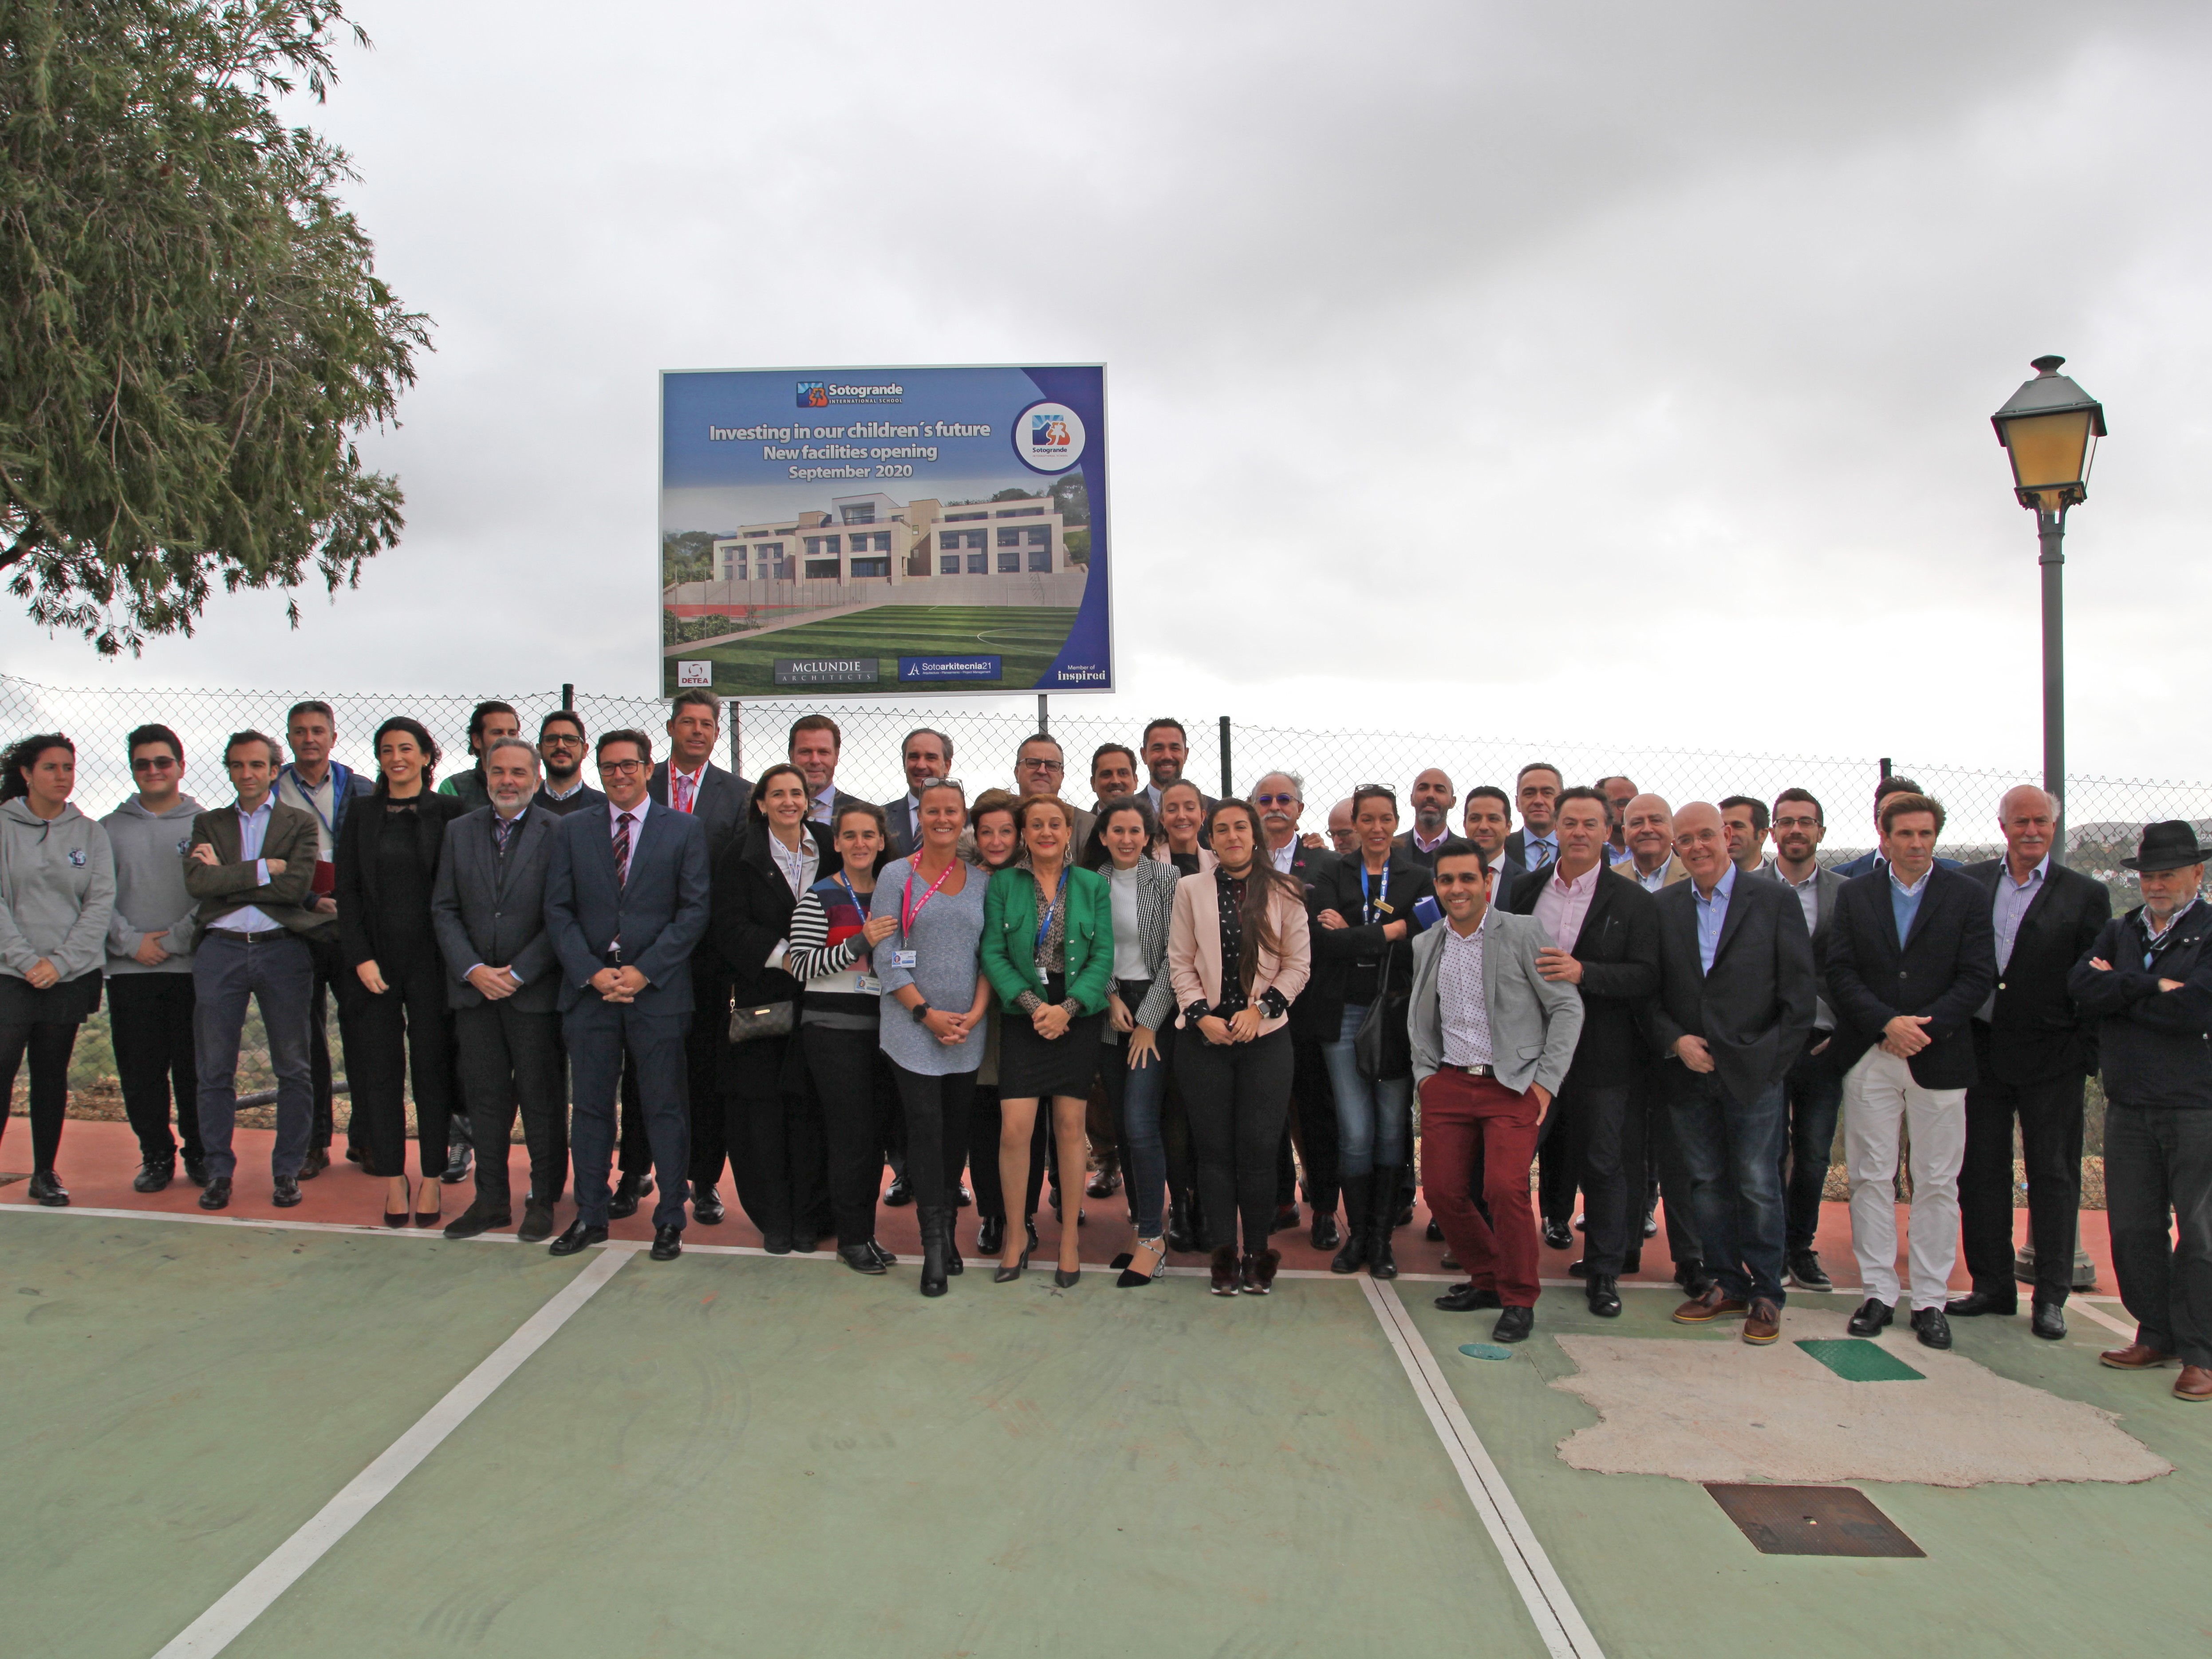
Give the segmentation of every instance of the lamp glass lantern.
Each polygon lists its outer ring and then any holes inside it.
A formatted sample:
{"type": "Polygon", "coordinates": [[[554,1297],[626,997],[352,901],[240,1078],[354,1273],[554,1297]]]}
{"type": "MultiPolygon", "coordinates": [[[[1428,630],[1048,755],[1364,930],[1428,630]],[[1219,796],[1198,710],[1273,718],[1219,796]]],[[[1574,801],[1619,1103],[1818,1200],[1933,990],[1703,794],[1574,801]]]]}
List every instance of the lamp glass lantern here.
{"type": "Polygon", "coordinates": [[[2103,406],[2071,380],[2057,372],[2065,359],[2056,355],[2034,359],[2038,377],[2025,383],[1991,419],[1999,441],[2009,455],[2016,496],[2023,507],[2055,514],[2084,500],[2097,439],[2106,434],[2103,406]]]}

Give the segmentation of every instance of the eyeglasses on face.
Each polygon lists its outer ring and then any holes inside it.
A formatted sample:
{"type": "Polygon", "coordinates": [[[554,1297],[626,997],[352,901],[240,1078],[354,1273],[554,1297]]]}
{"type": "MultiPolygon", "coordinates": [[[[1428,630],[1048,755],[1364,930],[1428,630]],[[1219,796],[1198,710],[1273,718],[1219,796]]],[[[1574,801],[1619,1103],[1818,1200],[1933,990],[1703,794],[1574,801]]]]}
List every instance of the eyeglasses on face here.
{"type": "Polygon", "coordinates": [[[133,772],[166,771],[178,765],[179,762],[172,757],[164,755],[141,758],[134,757],[130,764],[133,772]]]}
{"type": "Polygon", "coordinates": [[[600,772],[625,775],[637,773],[644,768],[645,763],[635,758],[618,760],[608,760],[602,758],[599,763],[600,772]]]}
{"type": "Polygon", "coordinates": [[[1024,759],[1018,763],[1024,769],[1059,773],[1064,770],[1064,763],[1059,761],[1045,759],[1024,759]]]}
{"type": "Polygon", "coordinates": [[[1293,793],[1260,793],[1252,797],[1255,805],[1264,807],[1275,805],[1290,805],[1299,804],[1300,798],[1293,793]]]}
{"type": "Polygon", "coordinates": [[[580,749],[585,747],[586,740],[580,734],[552,733],[541,738],[541,746],[549,748],[565,747],[580,749]]]}

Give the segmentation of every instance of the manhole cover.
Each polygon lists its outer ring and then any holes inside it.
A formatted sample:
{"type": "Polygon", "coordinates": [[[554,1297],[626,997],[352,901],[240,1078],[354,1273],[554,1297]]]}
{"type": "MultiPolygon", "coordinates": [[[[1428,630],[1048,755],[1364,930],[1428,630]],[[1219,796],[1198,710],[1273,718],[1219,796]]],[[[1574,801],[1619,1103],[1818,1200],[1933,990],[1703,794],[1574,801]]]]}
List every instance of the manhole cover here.
{"type": "Polygon", "coordinates": [[[1860,1492],[1846,1487],[1706,1483],[1706,1489],[1760,1553],[1795,1555],[1923,1558],[1925,1553],[1860,1492]]]}
{"type": "Polygon", "coordinates": [[[1798,1340],[1796,1346],[1844,1380],[1857,1382],[1925,1380],[1924,1375],[1875,1342],[1863,1339],[1798,1340]]]}

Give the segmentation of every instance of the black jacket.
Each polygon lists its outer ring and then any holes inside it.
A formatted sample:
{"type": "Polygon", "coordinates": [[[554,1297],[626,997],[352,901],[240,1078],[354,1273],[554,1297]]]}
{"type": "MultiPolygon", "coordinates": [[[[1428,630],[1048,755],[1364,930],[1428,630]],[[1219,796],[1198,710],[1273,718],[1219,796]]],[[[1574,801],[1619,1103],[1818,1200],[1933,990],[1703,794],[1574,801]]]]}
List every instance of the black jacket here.
{"type": "MultiPolygon", "coordinates": [[[[2082,1016],[2067,985],[2072,969],[2090,951],[2099,933],[2111,919],[2111,895],[2104,884],[2053,860],[2021,922],[2010,960],[1998,978],[1986,1044],[1987,1068],[1993,1079],[2010,1085],[2026,1085],[2093,1073],[2099,1068],[2094,1023],[2082,1016]]],[[[1975,864],[1960,872],[1978,882],[1992,903],[2005,862],[2001,859],[1975,864]]]]}
{"type": "Polygon", "coordinates": [[[1938,866],[1931,869],[1903,946],[1898,939],[1887,868],[1849,880],[1838,896],[1823,962],[1838,1026],[1830,1055],[1838,1070],[1847,1070],[1881,1038],[1887,1023],[1899,1015],[1929,1015],[1929,1044],[1908,1060],[1912,1078],[1930,1091],[1966,1088],[1977,1079],[1970,1020],[1996,984],[1994,935],[1988,893],[1963,873],[1938,866]]]}
{"type": "Polygon", "coordinates": [[[1810,941],[1796,896],[1781,884],[1739,876],[1735,881],[1710,974],[1702,969],[1698,942],[1695,880],[1679,881],[1651,897],[1658,917],[1661,985],[1650,1017],[1651,1042],[1663,1056],[1683,1035],[1700,1036],[1710,1048],[1720,1083],[1736,1100],[1748,1103],[1780,1082],[1796,1060],[1816,1016],[1815,975],[1810,941]]]}
{"type": "Polygon", "coordinates": [[[2069,986],[2083,1014],[2096,1021],[2104,1085],[2112,1106],[2141,1109],[2212,1110],[2212,907],[2200,899],[2172,925],[2151,965],[2144,966],[2148,944],[2140,907],[2104,924],[2089,951],[2071,970],[2069,986]],[[2169,993],[2158,988],[2160,979],[2179,981],[2183,988],[2169,993]],[[2109,971],[2090,966],[2092,957],[2111,963],[2109,971]]]}
{"type": "MultiPolygon", "coordinates": [[[[1390,981],[1394,997],[1410,994],[1413,970],[1411,940],[1416,927],[1412,914],[1418,901],[1434,893],[1430,872],[1408,861],[1394,848],[1387,866],[1389,915],[1373,925],[1363,925],[1361,878],[1364,856],[1356,854],[1341,857],[1310,853],[1307,899],[1313,963],[1311,977],[1297,1001],[1310,1032],[1326,1042],[1338,1040],[1354,963],[1362,959],[1380,959],[1386,947],[1382,932],[1389,921],[1407,921],[1407,936],[1390,945],[1390,981]],[[1326,928],[1313,918],[1333,908],[1349,924],[1342,929],[1326,928]]],[[[1379,879],[1370,884],[1378,900],[1382,891],[1379,879]]]]}
{"type": "MultiPolygon", "coordinates": [[[[381,796],[362,799],[348,814],[334,848],[335,889],[340,940],[348,964],[354,967],[379,958],[378,925],[381,914],[377,860],[386,820],[381,796]]],[[[470,810],[459,799],[426,789],[417,796],[415,825],[417,861],[422,874],[426,902],[421,924],[427,935],[433,927],[427,898],[434,888],[440,866],[447,825],[470,810]]]]}
{"type": "MultiPolygon", "coordinates": [[[[1660,983],[1658,915],[1655,897],[1633,881],[1601,868],[1572,952],[1583,969],[1579,988],[1585,1014],[1570,1074],[1572,1080],[1591,1087],[1630,1086],[1643,1074],[1649,1055],[1643,1025],[1660,983]]],[[[1530,915],[1553,872],[1548,868],[1521,877],[1505,908],[1516,915],[1530,915]]]]}
{"type": "MultiPolygon", "coordinates": [[[[708,933],[732,975],[736,1000],[741,1007],[798,999],[800,982],[781,969],[764,965],[778,943],[787,939],[797,900],[775,861],[769,842],[770,832],[763,822],[750,821],[743,833],[729,843],[713,874],[711,919],[708,933]]],[[[819,861],[815,880],[834,874],[842,865],[827,832],[810,821],[801,830],[813,840],[819,861]]]]}

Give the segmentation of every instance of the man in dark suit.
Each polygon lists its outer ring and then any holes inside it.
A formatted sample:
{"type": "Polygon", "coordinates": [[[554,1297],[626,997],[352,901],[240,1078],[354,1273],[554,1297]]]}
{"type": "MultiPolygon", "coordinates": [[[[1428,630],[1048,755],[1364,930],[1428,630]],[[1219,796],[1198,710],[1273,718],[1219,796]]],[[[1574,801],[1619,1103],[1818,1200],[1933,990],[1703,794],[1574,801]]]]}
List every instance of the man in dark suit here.
{"type": "Polygon", "coordinates": [[[1720,813],[1711,804],[1693,801],[1675,812],[1676,850],[1690,877],[1657,894],[1662,987],[1650,1018],[1654,1044],[1669,1061],[1669,1111],[1708,1269],[1718,1281],[1676,1308],[1672,1317],[1686,1324],[1743,1316],[1745,1341],[1764,1346],[1779,1336],[1786,1225],[1778,1173],[1785,1134],[1782,1083],[1815,1016],[1815,975],[1810,941],[1796,898],[1778,883],[1741,877],[1729,858],[1720,813]]]}
{"type": "MultiPolygon", "coordinates": [[[[1334,1250],[1341,1242],[1336,1218],[1339,1189],[1337,1158],[1338,1127],[1334,1097],[1318,1038],[1299,1018],[1300,998],[1292,1000],[1290,1018],[1293,1062],[1291,1112],[1279,1155],[1277,1228],[1297,1224],[1296,1169],[1291,1161],[1293,1146],[1304,1169],[1306,1199],[1311,1208],[1310,1243],[1317,1249],[1334,1250]]],[[[1301,776],[1280,770],[1263,774],[1253,785],[1249,800],[1261,818],[1264,854],[1277,870],[1298,883],[1312,911],[1316,873],[1336,859],[1333,852],[1309,846],[1299,830],[1304,805],[1301,776]]],[[[1127,776],[1133,793],[1133,759],[1127,776]]],[[[1127,757],[1130,751],[1116,747],[1117,757],[1127,757]]]]}
{"type": "MultiPolygon", "coordinates": [[[[1145,793],[1157,819],[1160,814],[1162,793],[1168,787],[1182,779],[1188,752],[1187,732],[1180,721],[1170,716],[1152,720],[1144,729],[1140,742],[1141,758],[1149,775],[1145,793]]],[[[1203,810],[1208,819],[1217,801],[1200,789],[1203,810]]],[[[1210,830],[1201,832],[1200,846],[1210,846],[1210,830]]]]}
{"type": "Polygon", "coordinates": [[[2051,856],[2057,815],[2052,797],[2039,787],[2022,784],[2000,801],[1999,823],[2007,854],[1963,871],[1989,896],[1997,987],[1972,1020],[1977,1078],[1965,1096],[1966,1144],[1959,1187],[1963,1252],[1973,1289],[1945,1307],[1949,1316],[2015,1313],[2013,1144],[2016,1120],[2026,1164],[2030,1233],[2036,1260],[2031,1329],[2039,1338],[2062,1340],[2076,1245],[2086,1078],[2098,1064],[2094,1035],[2067,989],[2068,976],[2111,917],[2111,896],[2103,884],[2068,868],[2051,856]]]}
{"type": "Polygon", "coordinates": [[[922,786],[933,778],[950,778],[954,744],[947,734],[928,728],[918,728],[908,733],[902,744],[902,765],[909,788],[903,797],[883,804],[893,857],[909,856],[919,844],[919,795],[922,786]]]}
{"type": "Polygon", "coordinates": [[[1560,769],[1548,763],[1533,763],[1522,767],[1516,775],[1516,797],[1524,828],[1508,836],[1504,847],[1507,856],[1532,872],[1555,860],[1559,852],[1554,820],[1557,802],[1564,785],[1560,769]]]}
{"type": "Polygon", "coordinates": [[[601,735],[597,763],[609,800],[605,811],[572,814],[559,825],[546,882],[545,916],[562,975],[562,1027],[572,1067],[576,1219],[550,1247],[563,1256],[606,1239],[609,1212],[608,1176],[617,1131],[616,1103],[623,1059],[628,1054],[638,1073],[643,1113],[659,1181],[653,1257],[666,1261],[680,1254],[690,1137],[684,1034],[692,1018],[691,953],[710,921],[709,864],[705,830],[697,818],[650,800],[651,744],[643,732],[623,729],[601,735]]]}
{"type": "Polygon", "coordinates": [[[1990,897],[1979,884],[1953,869],[1936,868],[1934,850],[1945,818],[1941,803],[1917,793],[1891,793],[1880,817],[1881,868],[1847,882],[1836,903],[1822,961],[1838,1024],[1833,1050],[1844,1075],[1844,1123],[1854,1252],[1867,1297],[1849,1323],[1853,1335],[1872,1336],[1891,1322],[1899,1296],[1895,1188],[1900,1127],[1909,1133],[1913,1195],[1910,1219],[1911,1324],[1921,1343],[1940,1350],[1952,1345],[1945,1306],[1958,1249],[1958,1177],[1966,1144],[1965,1097],[1977,1073],[1970,1018],[1990,995],[1996,979],[1990,897]]]}
{"type": "Polygon", "coordinates": [[[1539,1144],[1540,1154],[1553,1141],[1573,1160],[1564,1178],[1569,1210],[1577,1178],[1585,1192],[1587,1253],[1583,1263],[1589,1307],[1601,1318],[1619,1316],[1618,1276],[1640,1264],[1644,1159],[1641,1122],[1630,1124],[1630,1093],[1644,1068],[1647,1053],[1638,1022],[1659,987],[1657,914],[1652,896],[1607,868],[1608,804],[1596,789],[1577,787],[1560,793],[1555,822],[1562,851],[1554,866],[1523,877],[1511,895],[1511,913],[1534,917],[1549,937],[1536,962],[1543,978],[1575,986],[1585,1012],[1572,1059],[1539,1144]]]}
{"type": "Polygon", "coordinates": [[[512,1205],[507,1152],[519,1103],[531,1168],[531,1188],[519,1241],[541,1243],[553,1233],[554,1200],[567,1181],[566,1085],[557,1005],[559,975],[553,945],[544,927],[544,888],[558,817],[532,805],[540,781],[536,751],[520,736],[494,739],[482,759],[489,806],[448,823],[431,904],[434,927],[447,969],[447,1005],[454,1010],[457,1067],[476,1148],[474,1199],[445,1231],[447,1238],[464,1238],[511,1224],[512,1205]]]}
{"type": "MultiPolygon", "coordinates": [[[[1888,775],[1879,780],[1875,797],[1874,817],[1878,833],[1883,804],[1892,794],[1903,793],[1920,794],[1923,793],[1916,781],[1901,775],[1888,775]]],[[[1879,846],[1838,866],[1836,872],[1848,880],[1872,872],[1881,867],[1885,861],[1883,854],[1879,846]]],[[[1955,870],[1960,867],[1957,860],[1940,857],[1935,861],[1939,867],[1955,870]]]]}
{"type": "Polygon", "coordinates": [[[1484,850],[1493,874],[1493,890],[1509,898],[1527,868],[1505,851],[1512,821],[1510,799],[1501,787],[1482,784],[1470,790],[1462,803],[1462,830],[1465,837],[1484,850]]]}
{"type": "Polygon", "coordinates": [[[1770,875],[1790,889],[1802,908],[1814,945],[1818,1001],[1814,1024],[1784,1083],[1790,1127],[1783,1165],[1788,1221],[1787,1256],[1791,1283],[1802,1290],[1825,1291],[1833,1287],[1814,1247],[1843,1092],[1843,1073],[1835,1062],[1835,1018],[1820,961],[1833,909],[1845,878],[1819,866],[1816,854],[1825,835],[1824,809],[1809,791],[1793,787],[1782,790],[1771,810],[1777,857],[1770,875]]]}
{"type": "Polygon", "coordinates": [[[842,731],[836,720],[826,714],[809,714],[794,720],[787,732],[787,760],[799,769],[811,793],[808,819],[829,830],[834,826],[836,815],[846,805],[862,803],[836,787],[836,774],[842,753],[842,731]]]}
{"type": "Polygon", "coordinates": [[[581,717],[572,709],[558,709],[547,714],[541,721],[538,750],[544,776],[534,804],[556,817],[605,803],[605,796],[585,782],[582,769],[589,750],[586,730],[581,717]]]}
{"type": "MultiPolygon", "coordinates": [[[[723,1132],[721,1058],[726,1048],[732,980],[708,933],[694,949],[691,975],[695,1013],[684,1041],[691,1115],[690,1176],[693,1218],[702,1224],[716,1224],[726,1212],[716,1186],[726,1158],[723,1132]]],[[[729,843],[741,833],[751,788],[750,782],[714,764],[711,757],[720,737],[720,702],[710,690],[691,687],[675,695],[666,727],[671,744],[668,759],[655,767],[648,792],[654,802],[694,817],[706,834],[711,872],[729,843]]],[[[624,1157],[624,1184],[636,1181],[629,1158],[624,1157]]]]}
{"type": "MultiPolygon", "coordinates": [[[[1409,796],[1413,816],[1411,826],[1395,841],[1411,861],[1424,869],[1433,870],[1437,850],[1454,835],[1449,819],[1456,795],[1449,776],[1440,769],[1427,768],[1416,775],[1409,796]]],[[[1510,888],[1500,884],[1497,890],[1510,893],[1510,888]]]]}

